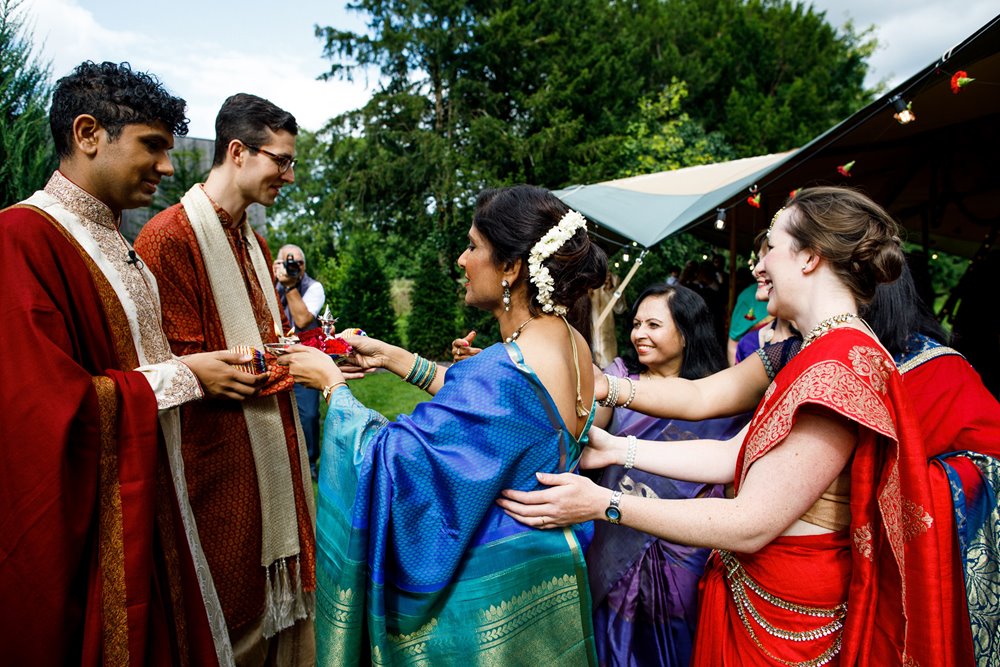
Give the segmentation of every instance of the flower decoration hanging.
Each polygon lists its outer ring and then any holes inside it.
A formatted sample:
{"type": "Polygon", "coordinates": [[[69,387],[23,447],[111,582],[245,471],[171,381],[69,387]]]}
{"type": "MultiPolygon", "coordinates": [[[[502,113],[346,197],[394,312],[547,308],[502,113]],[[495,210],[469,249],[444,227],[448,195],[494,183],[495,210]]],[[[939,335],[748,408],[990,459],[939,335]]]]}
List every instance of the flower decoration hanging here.
{"type": "Polygon", "coordinates": [[[851,177],[851,171],[857,161],[853,160],[837,167],[837,172],[842,176],[847,177],[851,177]]]}
{"type": "Polygon", "coordinates": [[[758,186],[756,184],[749,188],[750,196],[747,197],[747,203],[751,206],[759,209],[761,205],[761,195],[759,191],[758,186]]]}
{"type": "Polygon", "coordinates": [[[975,80],[974,78],[969,77],[967,71],[960,70],[955,72],[950,81],[950,86],[953,94],[958,94],[962,88],[975,80]]]}

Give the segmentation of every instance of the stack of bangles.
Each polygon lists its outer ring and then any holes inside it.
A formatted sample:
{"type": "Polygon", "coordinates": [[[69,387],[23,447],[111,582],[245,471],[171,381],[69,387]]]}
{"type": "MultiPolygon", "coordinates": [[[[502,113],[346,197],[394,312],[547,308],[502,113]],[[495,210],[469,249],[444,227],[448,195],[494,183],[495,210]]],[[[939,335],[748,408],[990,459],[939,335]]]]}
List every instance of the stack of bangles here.
{"type": "Polygon", "coordinates": [[[636,384],[631,378],[627,377],[620,378],[605,373],[604,375],[608,384],[608,395],[597,403],[603,407],[613,408],[617,407],[626,408],[632,403],[636,395],[636,384]],[[627,399],[620,405],[618,405],[618,400],[621,394],[620,389],[619,380],[624,380],[628,382],[629,386],[629,391],[627,399]]]}
{"type": "Polygon", "coordinates": [[[436,376],[437,368],[436,364],[415,354],[413,364],[404,379],[410,383],[425,391],[429,388],[436,376]]]}

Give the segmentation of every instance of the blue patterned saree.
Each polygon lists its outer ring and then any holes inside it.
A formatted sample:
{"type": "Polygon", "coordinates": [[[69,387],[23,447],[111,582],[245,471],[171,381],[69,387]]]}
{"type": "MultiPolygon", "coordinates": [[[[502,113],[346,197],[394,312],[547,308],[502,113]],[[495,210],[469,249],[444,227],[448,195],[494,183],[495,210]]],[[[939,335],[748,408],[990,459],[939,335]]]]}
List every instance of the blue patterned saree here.
{"type": "Polygon", "coordinates": [[[438,395],[393,423],[359,403],[344,386],[334,391],[326,417],[320,474],[317,531],[317,646],[320,665],[389,664],[423,665],[596,664],[586,569],[580,543],[584,528],[544,531],[528,528],[507,517],[495,502],[503,488],[536,489],[535,471],[561,472],[573,469],[582,447],[562,421],[554,403],[514,343],[495,345],[449,369],[438,395]]]}
{"type": "Polygon", "coordinates": [[[958,542],[959,560],[963,572],[976,664],[982,666],[995,665],[1000,651],[1000,528],[1000,461],[992,457],[970,451],[959,451],[939,455],[933,459],[943,468],[950,484],[958,542]]]}

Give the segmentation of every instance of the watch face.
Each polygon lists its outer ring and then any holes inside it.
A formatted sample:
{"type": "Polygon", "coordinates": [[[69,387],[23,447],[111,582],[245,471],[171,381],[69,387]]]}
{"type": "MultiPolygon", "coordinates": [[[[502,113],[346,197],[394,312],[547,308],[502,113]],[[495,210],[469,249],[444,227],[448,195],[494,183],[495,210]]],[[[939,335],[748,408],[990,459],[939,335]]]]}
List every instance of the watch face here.
{"type": "Polygon", "coordinates": [[[616,524],[620,522],[621,516],[621,510],[617,507],[612,506],[605,509],[605,515],[609,522],[616,524]]]}

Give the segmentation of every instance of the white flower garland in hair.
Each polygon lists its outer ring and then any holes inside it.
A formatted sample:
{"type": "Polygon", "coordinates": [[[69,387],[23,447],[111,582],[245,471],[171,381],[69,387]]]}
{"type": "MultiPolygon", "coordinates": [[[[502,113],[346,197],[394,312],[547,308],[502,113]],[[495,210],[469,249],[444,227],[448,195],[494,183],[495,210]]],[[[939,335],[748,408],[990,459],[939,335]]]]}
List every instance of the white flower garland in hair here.
{"type": "Polygon", "coordinates": [[[552,303],[552,294],[554,287],[554,281],[548,268],[542,263],[552,255],[581,228],[586,228],[586,220],[578,211],[570,210],[530,249],[528,261],[529,279],[536,286],[538,293],[536,298],[544,312],[565,316],[568,311],[567,306],[552,303]]]}

